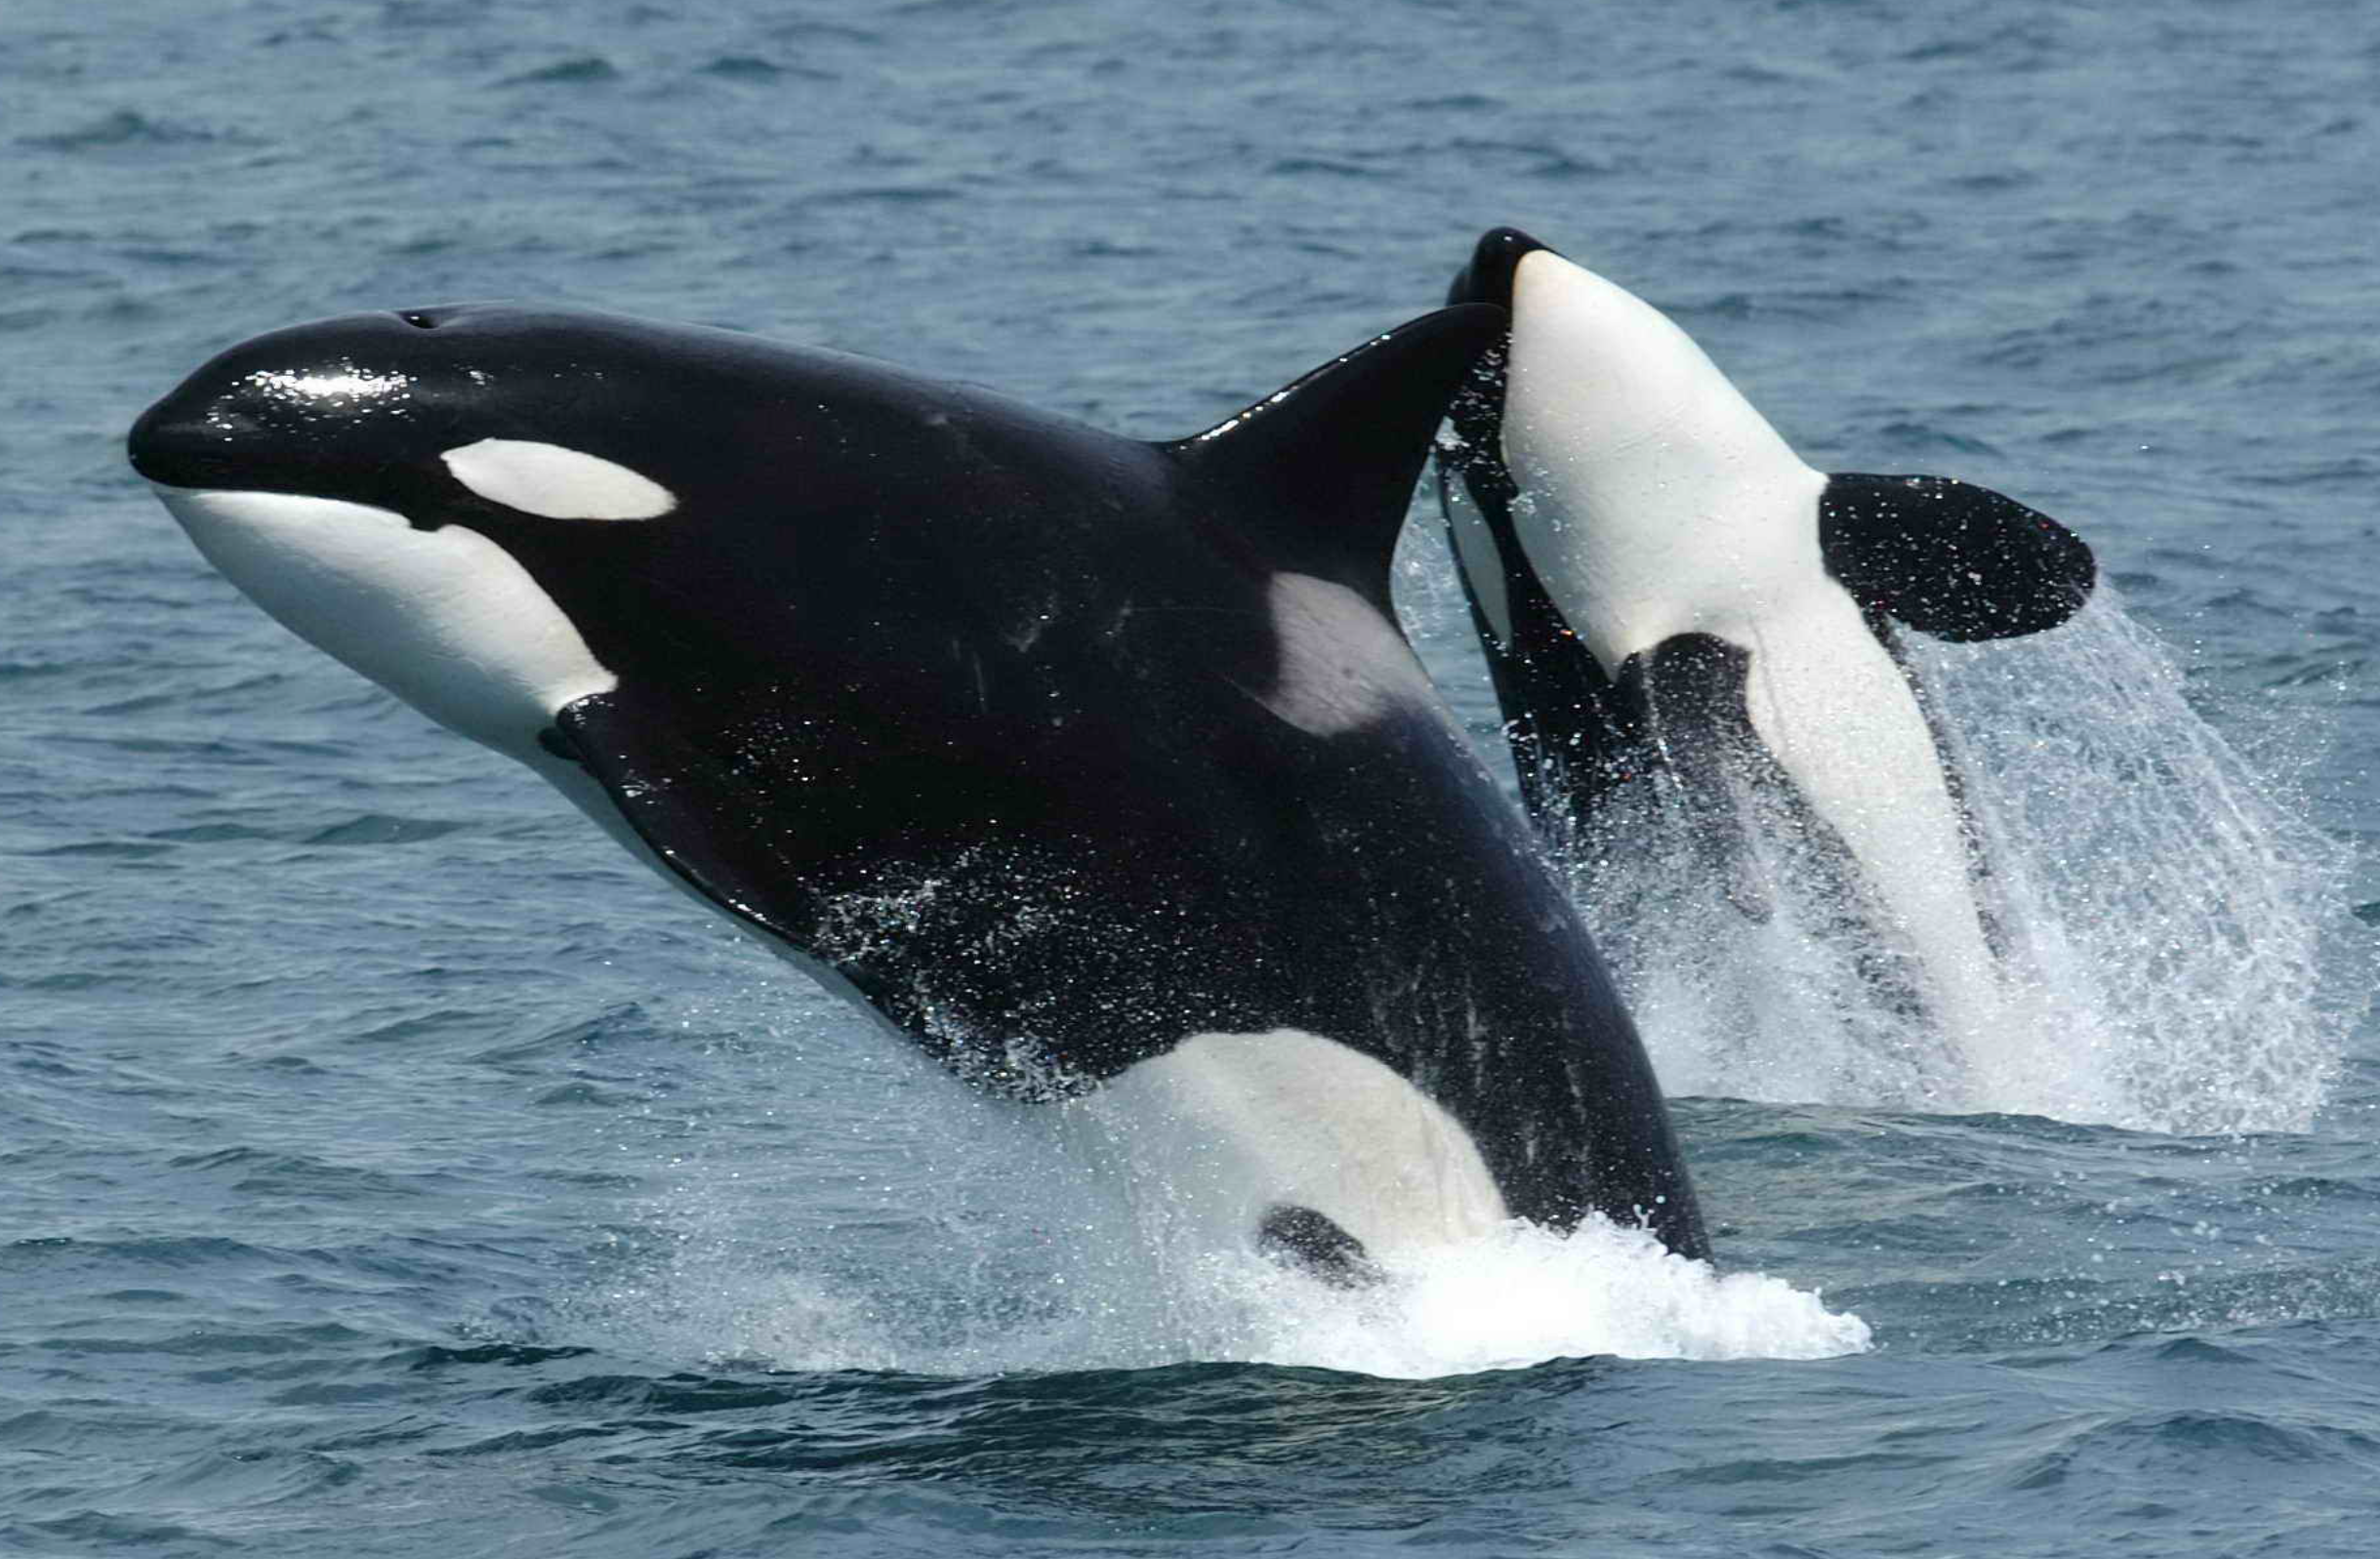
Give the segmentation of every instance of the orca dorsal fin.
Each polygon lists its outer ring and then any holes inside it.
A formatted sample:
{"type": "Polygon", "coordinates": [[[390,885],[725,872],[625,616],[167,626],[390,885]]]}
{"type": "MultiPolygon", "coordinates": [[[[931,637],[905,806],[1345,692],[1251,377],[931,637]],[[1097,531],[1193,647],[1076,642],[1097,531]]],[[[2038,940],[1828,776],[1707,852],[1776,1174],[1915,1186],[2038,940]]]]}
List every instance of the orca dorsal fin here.
{"type": "Polygon", "coordinates": [[[1502,308],[1475,304],[1445,308],[1404,324],[1315,369],[1204,432],[1159,446],[1218,500],[1218,512],[1234,513],[1261,531],[1271,565],[1343,583],[1386,609],[1390,564],[1415,486],[1451,398],[1508,320],[1502,308]]]}
{"type": "Polygon", "coordinates": [[[2080,608],[2096,584],[2096,563],[2089,546],[2061,523],[1998,493],[1951,477],[1833,473],[1820,501],[1820,539],[1826,569],[1867,612],[1884,614],[1932,636],[1956,642],[2015,636],[2054,628],[2080,608]]]}

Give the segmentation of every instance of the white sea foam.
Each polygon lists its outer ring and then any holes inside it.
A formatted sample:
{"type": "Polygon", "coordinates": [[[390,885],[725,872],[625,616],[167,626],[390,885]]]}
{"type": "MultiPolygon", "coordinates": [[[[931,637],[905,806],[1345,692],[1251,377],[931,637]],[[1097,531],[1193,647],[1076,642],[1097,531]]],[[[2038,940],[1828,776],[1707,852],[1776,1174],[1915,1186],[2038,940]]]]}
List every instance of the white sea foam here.
{"type": "Polygon", "coordinates": [[[1423,1378],[1591,1355],[1705,1360],[1829,1357],[1868,1347],[1867,1326],[1778,1277],[1721,1270],[1670,1254],[1650,1234],[1593,1219],[1566,1236],[1516,1223],[1384,1260],[1385,1282],[1343,1290],[1279,1265],[1181,1213],[1200,1188],[1127,1156],[1087,1153],[1055,1109],[994,1102],[883,1048],[876,1035],[850,1031],[791,1040],[817,1064],[798,1068],[808,1086],[762,1129],[721,1129],[716,1157],[699,1146],[659,1169],[670,1182],[572,1308],[571,1335],[681,1368],[866,1369],[953,1375],[1243,1361],[1423,1378]],[[754,1154],[781,1124],[795,1128],[781,1153],[754,1154]]]}
{"type": "Polygon", "coordinates": [[[1827,1311],[1820,1295],[1757,1272],[1725,1273],[1670,1253],[1649,1234],[1596,1220],[1565,1237],[1516,1222],[1481,1239],[1431,1251],[1389,1265],[1389,1282],[1375,1289],[1317,1292],[1311,1280],[1259,1261],[1218,1262],[1222,1286],[1245,1305],[1246,1357],[1275,1364],[1311,1364],[1387,1376],[1422,1377],[1530,1365],[1554,1357],[1589,1355],[1704,1360],[1829,1357],[1867,1349],[1870,1331],[1857,1315],[1827,1311]]]}
{"type": "MultiPolygon", "coordinates": [[[[2309,824],[2291,786],[2326,739],[2314,720],[2265,718],[2253,756],[2245,756],[2194,706],[2170,655],[2106,586],[2068,626],[2030,637],[1957,646],[1908,634],[1904,644],[1962,772],[1990,874],[1984,891],[2005,940],[1998,1009],[1958,1033],[1936,1027],[1873,976],[1898,955],[1772,827],[1758,843],[1756,871],[1770,894],[1765,921],[1746,915],[1696,852],[1659,787],[1622,799],[1577,829],[1571,853],[1577,898],[1622,988],[1667,1092],[1949,1112],[2023,1113],[2177,1133],[2306,1128],[2326,1096],[2368,968],[2347,953],[2346,848],[2309,824]]],[[[1404,610],[1440,672],[1460,652],[1450,567],[1410,549],[1399,569],[1404,610]]]]}
{"type": "Polygon", "coordinates": [[[620,1345],[680,1364],[809,1371],[855,1369],[960,1374],[1158,1366],[1192,1361],[1307,1366],[1400,1378],[1430,1378],[1583,1356],[1702,1360],[1826,1358],[1867,1349],[1870,1330],[1857,1315],[1828,1310],[1819,1294],[1758,1272],[1727,1272],[1669,1253],[1651,1235],[1594,1220],[1566,1237],[1515,1222],[1482,1237],[1387,1262],[1384,1282],[1344,1290],[1241,1251],[1166,1254],[1129,1232],[1087,1223],[1066,1231],[1084,1243],[1031,1273],[979,1250],[941,1249],[944,1270],[857,1273],[777,1265],[760,1246],[741,1248],[701,1236],[681,1238],[670,1259],[581,1303],[581,1317],[620,1345]]]}

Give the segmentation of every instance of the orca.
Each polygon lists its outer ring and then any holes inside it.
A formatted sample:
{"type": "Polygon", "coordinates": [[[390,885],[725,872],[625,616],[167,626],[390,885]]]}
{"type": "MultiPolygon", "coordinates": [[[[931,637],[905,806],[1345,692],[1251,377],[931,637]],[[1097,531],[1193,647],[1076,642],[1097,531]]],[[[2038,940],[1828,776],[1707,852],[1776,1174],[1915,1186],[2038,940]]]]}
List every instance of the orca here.
{"type": "Polygon", "coordinates": [[[1510,325],[1455,398],[1438,465],[1441,503],[1530,813],[1558,841],[1645,789],[1727,899],[1756,921],[1772,913],[1775,864],[1814,866],[1868,949],[1862,966],[1895,1009],[1919,1014],[1961,1050],[1990,1034],[2005,993],[1981,844],[1939,726],[1903,655],[1903,628],[1959,642],[2035,633],[2065,622],[2088,597],[2097,577],[2090,548],[2060,523],[2004,496],[1955,479],[1916,474],[1822,473],[1805,465],[1688,335],[1653,307],[1516,229],[1498,227],[1483,236],[1449,298],[1506,308],[1510,325]]]}
{"type": "Polygon", "coordinates": [[[1592,1213],[1647,1227],[1682,1254],[1707,1253],[1697,1203],[1641,1044],[1555,870],[1434,693],[1389,602],[1390,555],[1448,397],[1502,323],[1493,308],[1452,308],[1378,336],[1194,437],[1144,443],[858,356],[607,314],[471,304],[343,317],[269,333],[217,356],[137,422],[129,455],[209,560],[281,623],[446,725],[535,769],[646,861],[983,1089],[1078,1112],[1116,1142],[1175,1155],[1187,1214],[1247,1247],[1354,1280],[1375,1260],[1520,1218],[1562,1231],[1592,1213]]]}

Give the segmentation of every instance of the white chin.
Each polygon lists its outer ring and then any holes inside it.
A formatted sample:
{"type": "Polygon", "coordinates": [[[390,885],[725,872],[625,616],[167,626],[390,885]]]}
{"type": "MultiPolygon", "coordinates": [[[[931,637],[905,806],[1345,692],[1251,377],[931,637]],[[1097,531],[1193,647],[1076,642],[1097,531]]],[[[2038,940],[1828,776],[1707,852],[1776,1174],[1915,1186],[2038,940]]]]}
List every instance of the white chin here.
{"type": "Polygon", "coordinates": [[[480,533],[451,522],[422,531],[394,511],[339,500],[279,493],[157,488],[156,492],[209,562],[284,626],[452,729],[515,758],[533,761],[536,734],[566,704],[618,685],[552,597],[509,553],[480,533]]]}

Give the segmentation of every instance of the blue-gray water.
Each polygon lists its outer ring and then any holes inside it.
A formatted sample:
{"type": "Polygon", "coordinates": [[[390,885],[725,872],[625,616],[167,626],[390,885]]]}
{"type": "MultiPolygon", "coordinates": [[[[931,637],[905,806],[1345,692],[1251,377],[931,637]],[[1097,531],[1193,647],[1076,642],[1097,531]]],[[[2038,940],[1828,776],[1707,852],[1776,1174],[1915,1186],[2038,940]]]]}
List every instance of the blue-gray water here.
{"type": "MultiPolygon", "coordinates": [[[[1342,1553],[2364,1555],[2380,1501],[2380,1031],[2367,1012],[2380,800],[2374,794],[2380,16],[2356,0],[2122,7],[1689,0],[1673,5],[780,4],[10,0],[0,8],[0,1552],[51,1555],[1342,1553]],[[525,775],[439,731],[287,636],[212,575],[120,463],[124,426],[201,357],[257,330],[342,310],[507,295],[712,322],[883,355],[1150,437],[1188,431],[1435,300],[1480,227],[1522,225],[1673,311],[1820,467],[1948,472],[2010,491],[2089,536],[2115,591],[2044,642],[1929,653],[2030,905],[2042,973],[2022,1086],[1981,1114],[1915,1109],[1826,989],[1737,962],[1738,1007],[1681,999],[1679,965],[1652,866],[1588,896],[1639,997],[1730,1278],[1692,1281],[1618,1244],[1507,1246],[1375,1303],[1168,1264],[1039,1123],[976,1102],[670,894],[525,775]]],[[[1411,547],[1404,581],[1417,633],[1475,731],[1494,720],[1436,551],[1411,547]]]]}

